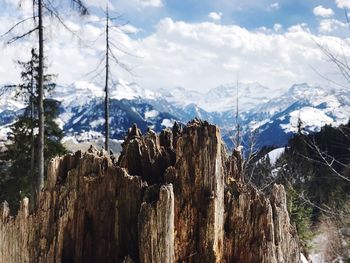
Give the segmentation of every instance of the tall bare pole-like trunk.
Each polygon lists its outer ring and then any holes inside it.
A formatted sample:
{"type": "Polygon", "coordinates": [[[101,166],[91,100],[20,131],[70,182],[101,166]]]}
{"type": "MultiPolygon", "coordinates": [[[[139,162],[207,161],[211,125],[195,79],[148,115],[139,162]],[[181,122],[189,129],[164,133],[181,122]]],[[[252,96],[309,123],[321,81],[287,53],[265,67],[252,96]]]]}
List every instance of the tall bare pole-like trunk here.
{"type": "Polygon", "coordinates": [[[239,88],[239,76],[237,72],[236,87],[236,114],[235,119],[236,125],[235,129],[236,127],[235,145],[236,143],[235,147],[237,148],[239,147],[241,143],[240,134],[239,114],[239,96],[238,92],[239,88]]]}
{"type": "MultiPolygon", "coordinates": [[[[32,180],[32,186],[31,193],[34,198],[35,198],[36,194],[36,182],[35,163],[35,142],[34,125],[33,125],[35,122],[34,117],[35,117],[34,113],[35,109],[34,103],[35,97],[35,89],[34,84],[35,86],[34,75],[34,71],[33,50],[32,51],[31,71],[30,102],[30,108],[31,106],[30,115],[32,125],[31,130],[31,156],[30,169],[30,173],[32,180]]],[[[32,209],[34,208],[35,202],[30,202],[31,208],[32,209]]]]}
{"type": "Polygon", "coordinates": [[[38,110],[39,124],[38,147],[38,170],[36,195],[36,199],[38,200],[39,194],[42,189],[44,185],[44,111],[43,98],[44,94],[43,90],[43,86],[44,76],[43,78],[44,70],[44,50],[43,27],[43,5],[42,0],[38,0],[38,18],[39,48],[39,58],[38,81],[38,110]]]}
{"type": "Polygon", "coordinates": [[[109,80],[109,16],[108,3],[107,1],[106,10],[106,55],[106,60],[105,71],[106,69],[105,78],[105,149],[108,153],[109,151],[109,90],[108,86],[109,80]]]}

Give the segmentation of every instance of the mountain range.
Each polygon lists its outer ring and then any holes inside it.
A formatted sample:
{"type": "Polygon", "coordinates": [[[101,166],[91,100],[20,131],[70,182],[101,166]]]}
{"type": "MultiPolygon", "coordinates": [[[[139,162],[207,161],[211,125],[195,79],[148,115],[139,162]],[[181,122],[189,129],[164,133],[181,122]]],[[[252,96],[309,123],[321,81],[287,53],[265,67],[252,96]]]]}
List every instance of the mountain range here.
{"type": "MultiPolygon", "coordinates": [[[[134,83],[119,81],[111,91],[110,114],[111,138],[115,140],[122,140],[130,126],[135,122],[143,133],[149,128],[159,131],[163,128],[172,126],[175,121],[185,123],[196,117],[218,125],[221,129],[227,145],[232,146],[231,138],[235,132],[237,96],[238,93],[239,113],[238,121],[247,139],[252,130],[257,130],[256,144],[260,147],[265,145],[284,146],[291,135],[297,131],[298,120],[301,121],[303,130],[307,133],[317,131],[326,124],[336,126],[349,121],[350,111],[350,93],[344,88],[334,88],[309,85],[305,83],[294,85],[284,93],[280,91],[272,95],[268,88],[256,83],[239,83],[238,87],[234,84],[223,85],[203,93],[178,87],[171,90],[161,89],[156,91],[144,89],[134,83]]],[[[101,140],[104,127],[103,88],[93,84],[84,82],[77,82],[69,86],[58,86],[51,97],[61,102],[61,114],[56,121],[66,133],[65,141],[84,142],[88,141],[101,140]]],[[[0,96],[0,142],[5,140],[9,131],[9,124],[13,122],[24,106],[23,101],[14,98],[13,92],[9,91],[0,96]]]]}

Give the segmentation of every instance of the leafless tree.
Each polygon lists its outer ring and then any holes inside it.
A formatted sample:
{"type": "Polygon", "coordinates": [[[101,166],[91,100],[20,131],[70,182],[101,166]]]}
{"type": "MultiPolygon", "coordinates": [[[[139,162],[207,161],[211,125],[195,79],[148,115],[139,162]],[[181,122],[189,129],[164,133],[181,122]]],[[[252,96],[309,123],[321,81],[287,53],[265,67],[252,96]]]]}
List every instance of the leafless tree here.
{"type": "Polygon", "coordinates": [[[241,132],[240,134],[241,126],[239,120],[239,75],[237,72],[236,83],[236,104],[235,121],[235,132],[234,141],[234,145],[237,150],[241,147],[241,132]]]}
{"type": "Polygon", "coordinates": [[[111,69],[115,66],[120,68],[131,74],[132,74],[132,69],[126,64],[121,61],[116,54],[115,51],[116,50],[124,54],[131,56],[135,56],[130,53],[121,47],[121,44],[117,40],[116,34],[123,34],[128,33],[125,27],[130,22],[125,22],[117,23],[123,20],[121,15],[111,16],[111,13],[108,2],[106,2],[105,17],[105,28],[101,35],[105,34],[105,45],[104,56],[100,60],[96,69],[87,74],[88,75],[92,73],[94,74],[91,79],[92,82],[96,77],[104,78],[104,87],[105,97],[104,101],[105,133],[105,150],[109,153],[110,129],[110,115],[109,111],[110,105],[110,98],[109,91],[111,83],[114,84],[114,82],[111,69]]]}
{"type": "Polygon", "coordinates": [[[236,103],[235,120],[234,129],[235,133],[232,139],[234,147],[234,151],[241,155],[242,159],[242,173],[245,178],[248,178],[248,182],[250,183],[254,172],[254,168],[250,173],[250,175],[247,174],[249,165],[250,165],[258,153],[257,148],[257,142],[258,130],[254,130],[250,131],[250,129],[246,134],[246,136],[242,136],[242,127],[239,118],[240,118],[239,103],[239,75],[237,72],[236,83],[236,103]]]}

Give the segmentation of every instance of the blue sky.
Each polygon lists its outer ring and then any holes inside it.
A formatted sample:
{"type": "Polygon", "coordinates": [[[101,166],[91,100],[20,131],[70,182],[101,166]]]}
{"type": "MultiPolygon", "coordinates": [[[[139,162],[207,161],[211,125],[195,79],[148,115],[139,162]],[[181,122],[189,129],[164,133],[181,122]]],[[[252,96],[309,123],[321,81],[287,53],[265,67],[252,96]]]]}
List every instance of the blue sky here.
{"type": "MultiPolygon", "coordinates": [[[[136,82],[142,87],[152,89],[181,87],[204,92],[223,84],[234,83],[238,71],[242,82],[258,82],[270,88],[272,93],[277,93],[288,88],[293,84],[306,82],[312,84],[331,85],[335,82],[345,84],[335,66],[330,63],[315,43],[320,43],[326,47],[334,54],[347,58],[350,54],[349,26],[345,23],[344,8],[348,11],[350,7],[350,0],[248,0],[244,1],[230,0],[109,0],[114,11],[123,15],[124,19],[131,22],[127,29],[131,34],[118,33],[113,37],[121,48],[136,56],[129,56],[115,50],[121,61],[133,68],[134,74],[130,75],[119,68],[113,68],[113,75],[128,82],[136,82]]],[[[84,75],[95,68],[104,47],[103,38],[91,45],[91,41],[101,34],[104,24],[87,22],[95,21],[102,13],[100,8],[105,6],[105,2],[98,0],[86,0],[93,16],[84,19],[68,15],[67,9],[60,9],[64,19],[80,36],[83,42],[78,41],[58,24],[46,18],[46,52],[50,68],[59,75],[58,84],[66,85],[78,81],[91,81],[84,75]]],[[[0,43],[3,47],[0,54],[0,83],[7,83],[18,79],[18,69],[13,61],[28,57],[28,50],[35,44],[36,38],[32,37],[10,46],[5,45],[6,38],[0,38],[0,43]]],[[[18,9],[18,0],[0,0],[4,3],[0,6],[0,34],[21,18],[31,14],[30,1],[23,0],[23,7],[18,9]]],[[[17,33],[23,32],[26,28],[19,28],[17,33]]]]}
{"type": "Polygon", "coordinates": [[[179,20],[191,23],[210,21],[208,14],[211,12],[222,13],[220,24],[236,24],[246,28],[252,30],[262,27],[272,28],[274,24],[278,23],[285,27],[289,27],[296,24],[307,23],[312,31],[317,31],[320,18],[314,15],[313,10],[316,7],[321,5],[325,8],[331,8],[334,12],[334,16],[345,22],[344,11],[342,8],[338,8],[334,0],[322,0],[318,1],[314,0],[262,0],[256,1],[248,0],[244,1],[228,0],[201,0],[162,0],[160,6],[154,6],[150,5],[145,8],[135,8],[135,6],[125,4],[125,0],[112,1],[117,11],[120,5],[120,12],[130,19],[132,23],[143,29],[148,33],[152,32],[159,20],[165,17],[170,17],[174,20],[179,20]]]}

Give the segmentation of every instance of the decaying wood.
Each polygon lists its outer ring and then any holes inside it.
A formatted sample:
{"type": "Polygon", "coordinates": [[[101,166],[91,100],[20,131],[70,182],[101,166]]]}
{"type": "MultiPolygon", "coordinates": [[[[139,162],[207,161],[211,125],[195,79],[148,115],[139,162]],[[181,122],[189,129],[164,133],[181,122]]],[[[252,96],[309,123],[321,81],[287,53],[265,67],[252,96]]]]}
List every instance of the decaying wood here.
{"type": "Polygon", "coordinates": [[[227,158],[218,127],[195,119],[182,129],[177,123],[172,130],[168,129],[158,135],[149,130],[143,137],[135,125],[131,128],[123,146],[123,152],[116,163],[105,153],[91,149],[86,153],[79,152],[52,160],[48,168],[46,184],[41,194],[39,208],[30,215],[28,211],[28,199],[23,199],[18,215],[11,218],[7,203],[2,204],[0,218],[0,262],[16,263],[31,262],[146,262],[238,262],[295,263],[300,262],[300,254],[296,232],[290,223],[286,205],[286,196],[283,187],[275,185],[271,196],[266,196],[254,188],[244,183],[240,176],[241,166],[239,153],[227,158]]]}

